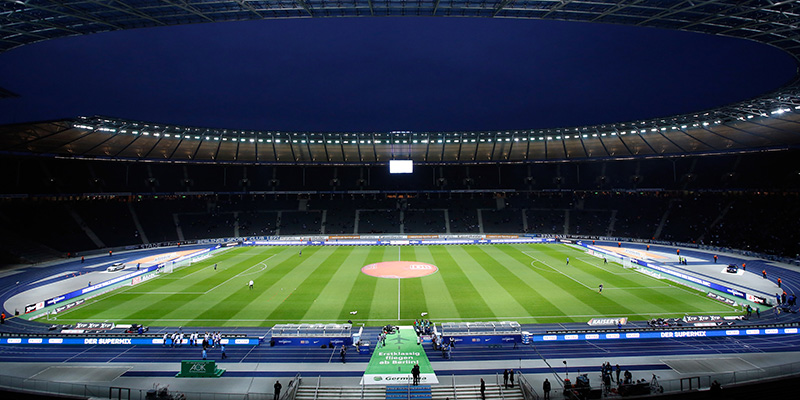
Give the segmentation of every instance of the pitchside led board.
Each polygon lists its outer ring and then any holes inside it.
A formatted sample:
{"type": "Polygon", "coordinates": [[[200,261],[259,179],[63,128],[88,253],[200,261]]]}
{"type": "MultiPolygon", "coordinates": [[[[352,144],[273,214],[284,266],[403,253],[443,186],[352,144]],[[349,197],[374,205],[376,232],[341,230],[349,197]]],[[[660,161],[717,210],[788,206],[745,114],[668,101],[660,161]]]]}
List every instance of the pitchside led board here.
{"type": "Polygon", "coordinates": [[[389,160],[389,170],[390,174],[408,174],[413,173],[413,160],[389,160]]]}

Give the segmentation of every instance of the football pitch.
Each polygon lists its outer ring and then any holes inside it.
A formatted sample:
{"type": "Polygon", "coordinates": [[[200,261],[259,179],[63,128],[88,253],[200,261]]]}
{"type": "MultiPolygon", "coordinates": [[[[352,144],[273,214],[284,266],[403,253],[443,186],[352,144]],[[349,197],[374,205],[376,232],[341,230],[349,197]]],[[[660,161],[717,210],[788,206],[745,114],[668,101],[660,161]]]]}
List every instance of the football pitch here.
{"type": "Polygon", "coordinates": [[[58,315],[58,323],[105,321],[119,323],[137,323],[154,326],[271,326],[277,323],[342,323],[348,321],[376,325],[407,323],[427,313],[425,317],[437,322],[510,320],[526,323],[583,322],[595,317],[625,317],[635,320],[696,314],[734,315],[737,309],[707,298],[705,293],[634,271],[561,244],[502,245],[388,246],[320,246],[300,247],[237,247],[134,286],[126,286],[92,299],[80,306],[58,315]],[[427,276],[401,279],[370,276],[361,271],[365,265],[393,261],[408,261],[435,265],[439,270],[427,276]]]}

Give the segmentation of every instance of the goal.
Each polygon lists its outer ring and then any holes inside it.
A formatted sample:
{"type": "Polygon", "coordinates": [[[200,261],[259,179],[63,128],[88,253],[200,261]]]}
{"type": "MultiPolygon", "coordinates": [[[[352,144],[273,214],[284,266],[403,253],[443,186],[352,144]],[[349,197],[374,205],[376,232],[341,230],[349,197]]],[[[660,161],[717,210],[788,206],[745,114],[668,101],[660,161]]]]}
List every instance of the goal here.
{"type": "Polygon", "coordinates": [[[622,260],[622,264],[623,268],[634,268],[630,257],[624,257],[623,255],[622,260]]]}

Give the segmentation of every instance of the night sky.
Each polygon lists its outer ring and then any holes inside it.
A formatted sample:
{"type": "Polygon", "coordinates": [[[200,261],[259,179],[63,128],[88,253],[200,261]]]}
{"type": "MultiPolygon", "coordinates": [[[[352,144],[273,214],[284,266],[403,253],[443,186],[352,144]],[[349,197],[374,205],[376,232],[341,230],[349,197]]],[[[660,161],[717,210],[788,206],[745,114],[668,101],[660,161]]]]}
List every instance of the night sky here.
{"type": "Polygon", "coordinates": [[[0,85],[22,97],[0,100],[0,124],[99,115],[164,123],[217,128],[299,131],[445,131],[553,128],[635,120],[697,111],[738,101],[774,90],[793,77],[796,66],[789,56],[772,47],[747,41],[682,32],[622,26],[547,21],[452,18],[337,18],[238,22],[133,30],[46,41],[0,54],[0,85]]]}

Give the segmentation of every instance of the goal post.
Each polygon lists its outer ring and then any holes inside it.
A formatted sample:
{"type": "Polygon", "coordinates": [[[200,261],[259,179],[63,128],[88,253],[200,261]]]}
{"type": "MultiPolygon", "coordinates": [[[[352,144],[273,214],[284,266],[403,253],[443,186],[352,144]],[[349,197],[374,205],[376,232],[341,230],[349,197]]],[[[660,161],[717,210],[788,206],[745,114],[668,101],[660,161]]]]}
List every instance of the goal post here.
{"type": "Polygon", "coordinates": [[[623,268],[634,268],[630,257],[627,257],[623,256],[622,259],[622,264],[623,268]]]}

